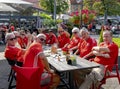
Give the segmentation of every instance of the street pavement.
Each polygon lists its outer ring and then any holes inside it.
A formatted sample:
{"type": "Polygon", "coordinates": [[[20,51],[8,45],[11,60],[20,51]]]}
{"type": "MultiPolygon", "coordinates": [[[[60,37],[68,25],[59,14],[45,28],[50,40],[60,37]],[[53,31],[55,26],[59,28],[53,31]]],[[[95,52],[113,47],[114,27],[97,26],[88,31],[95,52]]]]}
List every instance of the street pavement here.
{"type": "MultiPolygon", "coordinates": [[[[4,51],[5,45],[0,45],[0,89],[8,89],[8,76],[10,71],[10,67],[7,62],[5,58],[4,57],[4,51]]],[[[106,84],[104,86],[103,84],[103,89],[120,89],[120,86],[118,81],[117,78],[111,78],[113,79],[108,79],[106,84]]],[[[98,36],[97,35],[93,35],[95,36],[91,36],[94,37],[96,39],[98,39],[98,36]]],[[[64,88],[60,88],[58,89],[62,89],[64,88]]]]}

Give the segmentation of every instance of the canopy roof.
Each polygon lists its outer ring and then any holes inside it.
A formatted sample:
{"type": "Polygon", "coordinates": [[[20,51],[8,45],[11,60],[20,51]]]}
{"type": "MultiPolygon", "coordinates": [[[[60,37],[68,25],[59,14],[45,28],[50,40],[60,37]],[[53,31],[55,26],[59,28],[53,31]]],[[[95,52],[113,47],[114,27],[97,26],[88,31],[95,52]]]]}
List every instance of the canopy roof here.
{"type": "Polygon", "coordinates": [[[17,10],[8,5],[1,3],[0,4],[0,12],[19,12],[17,10]]]}
{"type": "Polygon", "coordinates": [[[26,1],[20,0],[0,0],[0,3],[4,3],[15,4],[23,4],[32,5],[32,3],[26,1]]]}

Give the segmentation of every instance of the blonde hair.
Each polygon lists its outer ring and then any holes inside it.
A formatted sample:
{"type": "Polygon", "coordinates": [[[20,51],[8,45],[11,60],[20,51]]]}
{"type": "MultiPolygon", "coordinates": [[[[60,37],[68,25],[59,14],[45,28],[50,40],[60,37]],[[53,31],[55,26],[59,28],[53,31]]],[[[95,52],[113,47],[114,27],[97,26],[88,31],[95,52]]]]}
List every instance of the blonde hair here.
{"type": "Polygon", "coordinates": [[[80,35],[83,31],[84,32],[89,34],[89,31],[84,27],[80,30],[80,35]]]}

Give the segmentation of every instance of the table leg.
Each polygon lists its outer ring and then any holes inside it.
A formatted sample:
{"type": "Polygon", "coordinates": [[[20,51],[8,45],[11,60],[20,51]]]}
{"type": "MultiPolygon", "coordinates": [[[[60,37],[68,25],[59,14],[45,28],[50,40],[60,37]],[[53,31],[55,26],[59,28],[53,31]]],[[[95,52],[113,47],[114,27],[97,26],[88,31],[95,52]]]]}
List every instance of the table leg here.
{"type": "Polygon", "coordinates": [[[70,89],[77,89],[75,87],[73,75],[73,71],[70,71],[69,74],[69,83],[70,89]]]}

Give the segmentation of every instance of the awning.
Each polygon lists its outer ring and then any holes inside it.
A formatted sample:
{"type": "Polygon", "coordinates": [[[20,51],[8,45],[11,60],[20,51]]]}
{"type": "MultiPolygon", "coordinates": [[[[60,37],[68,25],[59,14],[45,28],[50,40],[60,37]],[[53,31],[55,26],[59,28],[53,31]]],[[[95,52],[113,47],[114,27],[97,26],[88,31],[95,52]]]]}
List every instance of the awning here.
{"type": "Polygon", "coordinates": [[[0,12],[20,12],[10,6],[2,3],[0,3],[0,12]]]}
{"type": "Polygon", "coordinates": [[[32,5],[32,3],[26,1],[20,0],[0,0],[0,3],[4,3],[11,4],[23,4],[28,5],[32,5]]]}
{"type": "Polygon", "coordinates": [[[58,19],[62,19],[66,20],[72,17],[66,14],[60,14],[59,16],[58,14],[56,18],[58,19]]]}

